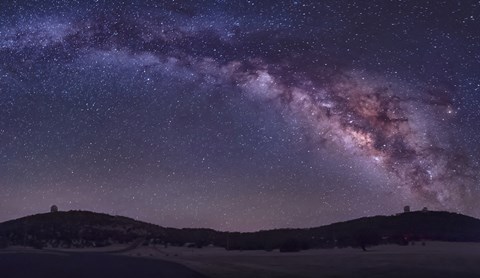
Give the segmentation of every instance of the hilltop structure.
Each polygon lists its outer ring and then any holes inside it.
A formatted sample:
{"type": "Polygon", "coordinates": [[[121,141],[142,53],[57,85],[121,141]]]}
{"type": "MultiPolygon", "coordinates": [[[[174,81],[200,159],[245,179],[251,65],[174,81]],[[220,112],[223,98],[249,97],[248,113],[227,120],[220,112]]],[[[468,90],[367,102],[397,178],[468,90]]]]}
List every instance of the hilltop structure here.
{"type": "Polygon", "coordinates": [[[50,212],[53,213],[58,212],[58,207],[56,205],[52,205],[50,209],[50,212]]]}

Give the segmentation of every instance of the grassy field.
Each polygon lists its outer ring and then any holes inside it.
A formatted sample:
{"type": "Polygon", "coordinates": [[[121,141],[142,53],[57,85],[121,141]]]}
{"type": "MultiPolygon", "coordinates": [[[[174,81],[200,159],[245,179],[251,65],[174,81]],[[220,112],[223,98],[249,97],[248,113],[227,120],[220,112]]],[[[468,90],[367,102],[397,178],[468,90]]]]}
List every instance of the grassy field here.
{"type": "Polygon", "coordinates": [[[311,250],[295,253],[281,253],[277,251],[268,252],[264,251],[226,251],[222,249],[210,247],[199,249],[173,247],[163,248],[142,247],[131,251],[125,255],[136,256],[145,256],[178,262],[190,268],[213,278],[229,277],[233,278],[248,277],[338,277],[417,277],[421,278],[430,277],[442,278],[453,277],[480,277],[480,244],[474,243],[427,242],[426,246],[418,244],[411,246],[403,246],[389,245],[373,247],[366,252],[351,248],[324,250],[311,250]]]}
{"type": "Polygon", "coordinates": [[[59,251],[40,251],[32,249],[22,248],[14,248],[0,251],[0,278],[50,278],[54,277],[83,278],[103,278],[107,277],[124,278],[168,278],[172,277],[185,278],[206,278],[205,276],[177,263],[143,258],[136,258],[125,256],[121,256],[97,252],[93,253],[81,252],[73,252],[67,253],[59,251]]]}
{"type": "MultiPolygon", "coordinates": [[[[426,246],[419,244],[407,246],[388,245],[373,247],[366,252],[359,249],[346,248],[340,249],[309,250],[296,253],[281,253],[277,251],[227,251],[221,248],[207,247],[201,249],[180,247],[142,246],[122,252],[110,253],[114,248],[105,249],[103,254],[97,250],[88,249],[74,250],[70,255],[63,250],[54,249],[48,250],[39,250],[24,248],[10,248],[0,251],[0,265],[5,270],[13,267],[12,262],[6,263],[6,259],[16,262],[24,268],[29,264],[49,271],[57,267],[59,261],[64,260],[62,273],[67,274],[70,267],[78,268],[74,262],[81,261],[81,265],[88,261],[99,270],[91,270],[86,277],[95,277],[94,273],[110,273],[104,269],[118,269],[119,261],[124,270],[109,272],[119,274],[119,277],[129,277],[128,273],[135,265],[134,277],[140,277],[143,272],[150,274],[156,271],[168,275],[159,277],[167,277],[178,270],[186,277],[196,277],[198,272],[208,277],[217,278],[227,277],[231,278],[294,277],[370,277],[415,278],[480,277],[480,243],[470,243],[427,242],[426,246]],[[28,260],[20,256],[15,260],[15,254],[28,254],[28,260]],[[179,264],[188,267],[184,269],[174,266],[179,264]],[[166,260],[178,264],[167,264],[166,260]],[[2,260],[6,265],[2,266],[2,260]],[[189,272],[187,268],[194,271],[189,272]]],[[[116,246],[121,250],[126,246],[116,246]]],[[[75,277],[83,277],[77,272],[75,277]]],[[[24,275],[20,277],[40,277],[24,275]]]]}

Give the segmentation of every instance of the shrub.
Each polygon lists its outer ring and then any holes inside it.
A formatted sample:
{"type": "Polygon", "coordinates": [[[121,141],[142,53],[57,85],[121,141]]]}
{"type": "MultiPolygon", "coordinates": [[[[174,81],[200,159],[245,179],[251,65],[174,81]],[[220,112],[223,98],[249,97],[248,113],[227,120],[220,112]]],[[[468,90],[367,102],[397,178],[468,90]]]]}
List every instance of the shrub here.
{"type": "Polygon", "coordinates": [[[38,240],[33,240],[30,245],[32,245],[30,246],[36,249],[43,249],[44,245],[42,241],[38,240]]]}
{"type": "Polygon", "coordinates": [[[6,238],[0,237],[0,249],[2,249],[8,247],[8,242],[6,238]]]}
{"type": "Polygon", "coordinates": [[[354,237],[353,247],[359,247],[364,251],[368,251],[365,249],[369,246],[372,246],[380,244],[381,238],[376,232],[365,230],[358,232],[354,237]]]}
{"type": "Polygon", "coordinates": [[[280,252],[297,252],[301,250],[301,245],[299,241],[295,239],[288,239],[282,244],[280,248],[280,252]]]}

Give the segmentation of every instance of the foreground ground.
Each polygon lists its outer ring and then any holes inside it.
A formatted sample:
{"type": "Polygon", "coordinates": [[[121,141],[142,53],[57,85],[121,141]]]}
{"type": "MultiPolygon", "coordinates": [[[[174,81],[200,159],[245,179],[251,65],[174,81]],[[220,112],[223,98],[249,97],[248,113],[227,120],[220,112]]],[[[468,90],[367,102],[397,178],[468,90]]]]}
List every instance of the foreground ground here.
{"type": "Polygon", "coordinates": [[[480,277],[480,243],[462,243],[428,242],[425,247],[418,243],[413,246],[403,246],[389,245],[373,247],[366,252],[351,248],[324,250],[310,250],[297,253],[287,253],[259,251],[228,251],[218,248],[207,248],[199,249],[171,247],[163,248],[142,247],[126,253],[131,256],[150,256],[165,260],[175,261],[213,278],[268,277],[367,277],[413,278],[418,277],[424,278],[431,277],[439,278],[456,277],[480,277]]]}
{"type": "MultiPolygon", "coordinates": [[[[67,254],[54,250],[37,251],[29,249],[8,249],[0,252],[0,261],[1,277],[145,277],[202,277],[198,272],[212,278],[235,277],[259,278],[264,277],[372,277],[433,277],[437,278],[450,277],[480,277],[480,243],[458,243],[428,242],[425,247],[420,244],[412,246],[396,246],[392,245],[375,247],[366,252],[356,249],[309,250],[297,253],[286,253],[259,251],[226,251],[220,248],[210,247],[200,249],[179,247],[141,246],[134,248],[117,247],[122,252],[110,253],[91,253],[90,249],[67,254]]],[[[112,252],[116,248],[110,248],[102,252],[112,252]]]]}
{"type": "Polygon", "coordinates": [[[67,254],[55,252],[28,250],[28,249],[21,250],[0,251],[0,278],[49,278],[63,277],[74,278],[103,278],[107,277],[124,278],[144,278],[148,277],[163,278],[177,277],[186,278],[201,278],[205,276],[176,263],[164,261],[147,259],[98,253],[85,253],[79,252],[67,254]]]}

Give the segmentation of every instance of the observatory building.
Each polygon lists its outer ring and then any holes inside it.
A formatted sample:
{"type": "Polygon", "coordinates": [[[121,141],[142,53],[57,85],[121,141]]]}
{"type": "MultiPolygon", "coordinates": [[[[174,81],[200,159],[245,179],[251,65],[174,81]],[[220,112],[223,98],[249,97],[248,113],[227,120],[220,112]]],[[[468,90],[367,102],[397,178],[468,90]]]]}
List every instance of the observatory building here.
{"type": "Polygon", "coordinates": [[[58,212],[58,207],[56,205],[52,205],[50,209],[50,212],[53,213],[58,212]]]}

